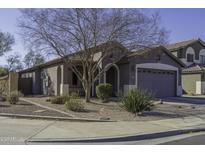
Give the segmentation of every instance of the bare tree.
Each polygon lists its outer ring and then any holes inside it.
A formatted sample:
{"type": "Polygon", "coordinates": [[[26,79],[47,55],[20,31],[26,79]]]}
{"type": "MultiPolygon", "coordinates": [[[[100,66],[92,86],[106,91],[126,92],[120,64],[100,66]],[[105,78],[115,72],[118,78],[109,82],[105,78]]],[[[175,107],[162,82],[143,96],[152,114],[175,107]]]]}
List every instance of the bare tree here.
{"type": "Polygon", "coordinates": [[[4,67],[6,67],[8,71],[14,72],[19,71],[23,69],[23,66],[21,62],[21,58],[19,54],[15,53],[16,54],[11,55],[6,59],[7,61],[7,65],[4,67]]]}
{"type": "Polygon", "coordinates": [[[4,67],[0,66],[0,77],[6,76],[8,74],[8,70],[4,67]]]}
{"type": "Polygon", "coordinates": [[[1,56],[5,53],[11,50],[11,47],[13,43],[14,45],[14,40],[13,36],[8,33],[4,33],[0,31],[0,56],[1,56]]]}
{"type": "Polygon", "coordinates": [[[43,55],[39,53],[34,51],[31,49],[24,57],[23,61],[25,65],[26,68],[28,68],[42,64],[45,62],[45,59],[43,55]]]}
{"type": "Polygon", "coordinates": [[[70,68],[77,76],[81,82],[85,91],[86,102],[90,102],[90,97],[91,85],[104,73],[104,68],[100,66],[104,58],[109,54],[108,49],[112,48],[113,42],[118,42],[115,44],[121,45],[129,50],[143,48],[167,43],[167,32],[164,28],[160,27],[159,13],[148,15],[141,9],[24,9],[21,10],[22,16],[19,20],[19,25],[22,30],[22,34],[25,40],[34,48],[58,55],[63,58],[70,68]],[[95,56],[98,51],[103,53],[97,60],[95,56]],[[81,67],[75,64],[77,58],[81,67]]]}

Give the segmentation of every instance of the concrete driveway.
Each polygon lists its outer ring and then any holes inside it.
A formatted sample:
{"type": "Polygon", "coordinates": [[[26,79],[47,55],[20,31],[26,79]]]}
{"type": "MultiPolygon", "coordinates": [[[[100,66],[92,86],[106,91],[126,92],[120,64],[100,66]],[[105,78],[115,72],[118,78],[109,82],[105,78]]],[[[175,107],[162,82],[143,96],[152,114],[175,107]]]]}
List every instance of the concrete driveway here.
{"type": "Polygon", "coordinates": [[[182,103],[186,104],[190,104],[201,105],[205,105],[205,96],[189,96],[185,95],[181,97],[172,97],[164,99],[162,100],[165,102],[171,103],[184,104],[182,103]]]}

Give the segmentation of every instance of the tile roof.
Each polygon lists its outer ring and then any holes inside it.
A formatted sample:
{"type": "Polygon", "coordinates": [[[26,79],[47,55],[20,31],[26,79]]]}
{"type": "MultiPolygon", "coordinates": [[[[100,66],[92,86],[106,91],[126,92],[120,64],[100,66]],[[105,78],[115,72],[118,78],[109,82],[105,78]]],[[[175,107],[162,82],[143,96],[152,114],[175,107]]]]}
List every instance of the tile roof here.
{"type": "Polygon", "coordinates": [[[205,66],[203,65],[198,64],[194,64],[182,70],[183,73],[196,73],[205,71],[205,66]]]}
{"type": "Polygon", "coordinates": [[[146,49],[142,49],[135,51],[129,52],[131,53],[127,56],[129,57],[141,55],[154,49],[155,48],[144,48],[146,49]]]}
{"type": "Polygon", "coordinates": [[[172,44],[167,45],[165,46],[167,49],[172,51],[177,49],[182,48],[186,46],[199,40],[200,39],[190,39],[192,40],[188,40],[179,42],[172,44]]]}
{"type": "Polygon", "coordinates": [[[140,56],[148,52],[151,52],[156,50],[161,49],[164,51],[173,59],[183,67],[185,67],[185,64],[179,59],[175,56],[166,48],[165,47],[160,45],[160,46],[153,47],[151,48],[141,49],[137,51],[133,52],[129,52],[129,54],[121,59],[120,62],[120,63],[124,63],[129,61],[128,58],[136,56],[140,56]]]}
{"type": "MultiPolygon", "coordinates": [[[[82,51],[78,51],[67,55],[63,57],[59,57],[52,60],[46,62],[42,64],[29,68],[19,71],[19,73],[24,73],[28,72],[33,71],[39,68],[43,68],[48,66],[51,65],[61,63],[63,62],[63,58],[68,58],[68,57],[73,60],[71,61],[78,62],[82,61],[82,58],[79,58],[79,55],[84,52],[82,51]]],[[[101,45],[96,46],[97,49],[99,49],[105,47],[106,51],[110,51],[107,49],[111,48],[116,47],[124,48],[122,49],[127,50],[124,46],[117,42],[111,41],[110,42],[99,44],[101,45]]],[[[90,51],[94,48],[93,47],[89,49],[91,50],[90,51]]],[[[95,53],[99,51],[100,51],[102,50],[98,50],[95,53]]]]}

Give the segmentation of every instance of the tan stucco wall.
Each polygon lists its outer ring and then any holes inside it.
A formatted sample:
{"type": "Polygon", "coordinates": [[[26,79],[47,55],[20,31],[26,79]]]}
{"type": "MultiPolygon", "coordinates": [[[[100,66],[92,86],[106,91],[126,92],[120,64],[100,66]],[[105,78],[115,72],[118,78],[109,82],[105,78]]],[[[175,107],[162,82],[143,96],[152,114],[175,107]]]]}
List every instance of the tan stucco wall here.
{"type": "Polygon", "coordinates": [[[0,79],[0,93],[4,95],[10,94],[10,93],[14,91],[18,91],[18,73],[10,72],[9,75],[0,79]]]}
{"type": "Polygon", "coordinates": [[[57,82],[57,70],[58,66],[54,66],[56,67],[51,67],[44,69],[47,73],[50,78],[51,84],[51,88],[55,96],[56,95],[57,95],[58,92],[56,91],[58,90],[57,85],[58,87],[57,82]]]}
{"type": "Polygon", "coordinates": [[[8,94],[8,76],[4,76],[6,77],[1,77],[0,80],[0,95],[4,95],[8,94]]]}
{"type": "Polygon", "coordinates": [[[12,73],[14,72],[10,73],[9,74],[9,84],[8,82],[9,86],[9,93],[13,91],[18,91],[18,73],[12,73]]]}
{"type": "Polygon", "coordinates": [[[201,74],[183,74],[182,77],[182,87],[185,93],[191,94],[195,94],[196,92],[196,81],[201,81],[201,74]]]}

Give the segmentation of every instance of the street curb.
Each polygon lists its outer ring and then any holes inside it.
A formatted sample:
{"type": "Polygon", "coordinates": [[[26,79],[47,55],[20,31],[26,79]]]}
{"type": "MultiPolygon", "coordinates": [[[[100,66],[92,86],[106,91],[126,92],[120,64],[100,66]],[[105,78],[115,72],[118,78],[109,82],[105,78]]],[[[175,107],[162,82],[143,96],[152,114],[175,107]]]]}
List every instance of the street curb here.
{"type": "Polygon", "coordinates": [[[148,134],[132,135],[128,136],[119,136],[103,138],[93,138],[75,139],[51,139],[47,138],[41,139],[32,139],[32,138],[26,141],[28,142],[37,143],[50,143],[54,142],[63,143],[94,143],[111,142],[120,142],[133,141],[137,141],[151,139],[155,139],[160,138],[167,137],[184,134],[189,133],[205,131],[205,128],[199,128],[195,129],[193,128],[191,129],[186,129],[174,130],[163,132],[154,133],[148,134]]]}
{"type": "Polygon", "coordinates": [[[107,120],[95,119],[91,119],[75,118],[60,117],[46,116],[30,115],[18,114],[2,113],[0,113],[0,116],[8,117],[17,118],[33,119],[37,119],[50,120],[68,121],[77,122],[117,122],[113,120],[107,120]]]}

